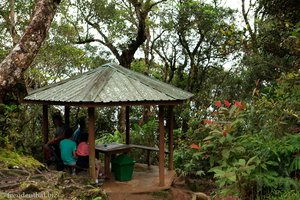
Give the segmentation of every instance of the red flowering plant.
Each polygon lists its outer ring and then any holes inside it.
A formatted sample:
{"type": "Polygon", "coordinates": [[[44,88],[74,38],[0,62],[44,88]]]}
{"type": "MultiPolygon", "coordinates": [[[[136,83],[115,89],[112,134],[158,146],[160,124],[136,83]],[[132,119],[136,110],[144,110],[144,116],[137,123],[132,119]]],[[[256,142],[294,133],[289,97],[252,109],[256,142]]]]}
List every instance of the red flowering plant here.
{"type": "Polygon", "coordinates": [[[239,101],[235,101],[231,103],[227,100],[222,101],[218,101],[214,102],[215,106],[210,119],[204,119],[203,122],[205,125],[211,129],[211,133],[219,133],[220,137],[222,135],[225,137],[230,133],[232,129],[232,125],[234,125],[234,122],[240,113],[240,112],[246,108],[246,104],[239,101]]]}
{"type": "Polygon", "coordinates": [[[218,101],[214,102],[214,106],[211,106],[213,109],[208,119],[204,119],[203,123],[208,130],[209,128],[209,133],[207,137],[203,139],[201,143],[200,142],[202,155],[206,155],[202,159],[209,159],[210,165],[213,166],[215,161],[218,160],[218,155],[222,157],[222,153],[227,154],[222,151],[225,149],[229,149],[235,136],[240,135],[242,131],[239,131],[240,124],[244,122],[240,116],[244,115],[242,111],[246,109],[246,104],[242,102],[238,101],[229,102],[227,99],[222,101],[218,101]]]}
{"type": "Polygon", "coordinates": [[[174,155],[174,163],[180,165],[179,173],[183,173],[187,175],[202,176],[209,173],[208,171],[215,166],[216,162],[221,161],[224,154],[226,156],[230,154],[225,150],[231,148],[232,142],[235,138],[236,128],[238,116],[242,115],[245,105],[243,102],[223,100],[225,101],[216,101],[210,107],[210,113],[200,113],[208,118],[202,119],[199,124],[199,118],[195,117],[192,121],[189,122],[190,128],[188,133],[189,137],[185,141],[186,146],[182,147],[180,151],[176,151],[174,155]]]}
{"type": "Polygon", "coordinates": [[[201,147],[197,144],[193,144],[195,143],[191,144],[190,146],[192,149],[196,149],[199,150],[200,148],[201,147]]]}
{"type": "MultiPolygon", "coordinates": [[[[225,195],[235,195],[242,199],[256,198],[263,199],[271,190],[279,188],[285,188],[297,190],[300,166],[300,145],[300,127],[299,113],[300,85],[300,75],[299,74],[290,74],[282,80],[278,86],[269,88],[271,92],[263,95],[259,98],[255,98],[247,105],[243,102],[226,100],[213,102],[209,109],[211,113],[206,113],[205,118],[199,123],[199,127],[205,127],[205,137],[199,141],[194,139],[188,145],[195,143],[202,148],[188,148],[191,150],[183,152],[192,152],[186,165],[196,171],[201,172],[208,177],[213,177],[218,188],[217,192],[225,195]],[[263,196],[253,196],[259,194],[263,196]]],[[[197,135],[201,135],[200,131],[197,135]]]]}
{"type": "Polygon", "coordinates": [[[239,146],[237,141],[239,136],[244,132],[242,130],[246,123],[243,116],[246,110],[246,105],[244,102],[223,100],[224,101],[216,101],[211,107],[211,113],[209,114],[207,119],[204,119],[202,124],[209,130],[208,136],[203,139],[200,143],[201,148],[199,148],[195,154],[200,155],[202,162],[206,161],[209,169],[207,171],[203,169],[203,173],[206,174],[214,173],[214,177],[218,180],[226,181],[223,183],[230,185],[234,185],[236,178],[236,174],[231,172],[227,174],[225,173],[226,178],[222,179],[218,178],[219,174],[213,170],[218,170],[220,166],[226,165],[226,163],[231,163],[235,158],[233,157],[239,157],[240,152],[242,148],[239,146]]]}

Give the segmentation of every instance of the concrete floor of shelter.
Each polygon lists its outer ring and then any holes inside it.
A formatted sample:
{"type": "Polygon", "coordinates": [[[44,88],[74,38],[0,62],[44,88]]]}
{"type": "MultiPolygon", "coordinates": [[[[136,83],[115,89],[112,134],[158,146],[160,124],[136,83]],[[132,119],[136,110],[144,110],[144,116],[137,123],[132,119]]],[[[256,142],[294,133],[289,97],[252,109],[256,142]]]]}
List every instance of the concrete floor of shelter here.
{"type": "Polygon", "coordinates": [[[103,187],[104,191],[108,194],[112,193],[139,193],[156,192],[170,188],[174,179],[175,179],[176,175],[175,171],[170,171],[167,169],[165,169],[165,186],[161,187],[159,185],[159,170],[158,166],[151,165],[149,168],[146,164],[135,163],[132,179],[132,180],[124,182],[117,181],[115,181],[113,173],[111,178],[107,180],[104,181],[103,187]]]}

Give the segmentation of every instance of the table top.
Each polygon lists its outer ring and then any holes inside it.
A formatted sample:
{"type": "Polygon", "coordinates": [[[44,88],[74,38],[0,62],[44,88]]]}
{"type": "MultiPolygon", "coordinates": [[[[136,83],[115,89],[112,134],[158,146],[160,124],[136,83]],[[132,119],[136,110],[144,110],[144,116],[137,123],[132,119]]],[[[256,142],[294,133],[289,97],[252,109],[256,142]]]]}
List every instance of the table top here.
{"type": "Polygon", "coordinates": [[[125,150],[130,150],[132,147],[131,146],[126,144],[121,144],[114,143],[110,144],[101,144],[95,145],[95,149],[101,152],[109,152],[122,150],[127,151],[125,150]]]}

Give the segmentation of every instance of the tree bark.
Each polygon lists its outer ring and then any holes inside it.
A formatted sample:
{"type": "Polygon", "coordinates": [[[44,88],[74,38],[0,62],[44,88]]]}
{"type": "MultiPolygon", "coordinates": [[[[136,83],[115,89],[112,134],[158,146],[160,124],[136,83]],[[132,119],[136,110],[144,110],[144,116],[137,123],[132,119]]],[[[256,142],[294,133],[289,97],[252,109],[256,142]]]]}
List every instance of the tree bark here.
{"type": "Polygon", "coordinates": [[[119,59],[119,64],[124,67],[129,69],[131,64],[134,59],[134,55],[138,48],[146,41],[147,37],[149,34],[146,23],[146,20],[148,16],[148,14],[151,10],[152,7],[147,8],[143,8],[141,3],[135,0],[129,0],[135,8],[136,15],[138,20],[138,28],[136,37],[132,40],[130,44],[128,44],[127,48],[123,49],[121,55],[119,59]]]}
{"type": "Polygon", "coordinates": [[[42,43],[46,37],[52,21],[56,12],[57,7],[61,0],[37,0],[30,22],[18,44],[14,47],[10,53],[0,64],[0,102],[3,102],[6,92],[13,88],[16,84],[18,80],[22,77],[22,73],[28,68],[33,61],[37,54],[40,48],[42,43]]]}
{"type": "MultiPolygon", "coordinates": [[[[255,27],[254,28],[253,30],[252,28],[249,21],[248,16],[248,15],[250,8],[248,8],[247,12],[245,9],[245,0],[242,0],[242,15],[246,25],[246,29],[248,30],[251,40],[253,46],[253,50],[256,54],[258,51],[258,47],[256,35],[255,31],[255,27]]],[[[254,27],[255,25],[254,23],[254,27]]]]}
{"type": "Polygon", "coordinates": [[[17,43],[19,39],[19,36],[16,30],[15,25],[15,15],[14,10],[15,0],[10,0],[10,8],[9,15],[10,33],[12,38],[13,44],[14,47],[17,43]]]}
{"type": "Polygon", "coordinates": [[[126,106],[122,106],[120,107],[119,120],[119,132],[124,133],[125,133],[126,129],[126,106]]]}

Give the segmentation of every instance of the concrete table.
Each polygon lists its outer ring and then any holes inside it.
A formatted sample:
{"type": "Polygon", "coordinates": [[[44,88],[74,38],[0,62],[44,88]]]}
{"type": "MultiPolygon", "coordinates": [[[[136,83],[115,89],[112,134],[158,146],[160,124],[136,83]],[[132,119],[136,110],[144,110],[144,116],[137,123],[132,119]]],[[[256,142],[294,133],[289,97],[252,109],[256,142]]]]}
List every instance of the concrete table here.
{"type": "Polygon", "coordinates": [[[109,178],[111,177],[110,168],[111,155],[123,153],[128,153],[132,147],[129,145],[123,144],[119,144],[114,143],[110,144],[107,144],[95,145],[95,149],[98,156],[99,151],[100,153],[104,153],[105,158],[104,161],[104,172],[106,177],[109,178]]]}

